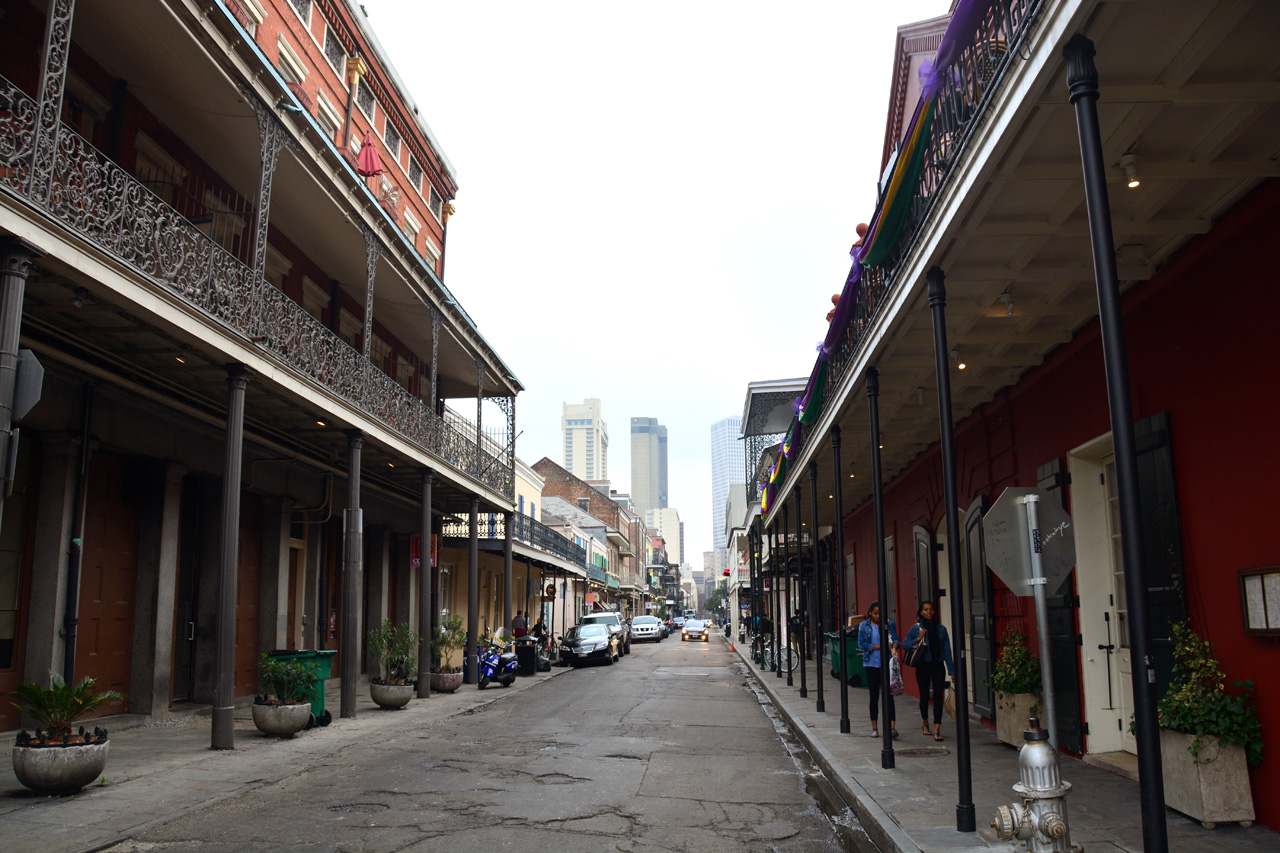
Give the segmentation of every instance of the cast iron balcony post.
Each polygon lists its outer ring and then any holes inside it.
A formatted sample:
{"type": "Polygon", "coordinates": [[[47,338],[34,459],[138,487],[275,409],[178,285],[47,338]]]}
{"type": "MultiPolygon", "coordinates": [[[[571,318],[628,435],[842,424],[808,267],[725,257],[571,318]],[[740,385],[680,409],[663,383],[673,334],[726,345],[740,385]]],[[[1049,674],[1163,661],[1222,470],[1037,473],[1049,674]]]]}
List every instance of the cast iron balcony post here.
{"type": "Polygon", "coordinates": [[[834,477],[833,494],[835,502],[835,569],[839,574],[839,599],[841,612],[836,614],[839,621],[838,640],[840,652],[840,666],[838,674],[841,686],[840,691],[840,732],[847,735],[851,732],[846,658],[849,652],[846,645],[847,629],[847,614],[842,611],[847,610],[847,577],[843,565],[844,546],[843,531],[842,489],[840,454],[841,433],[838,425],[833,425],[831,433],[834,477]]]}
{"type": "Polygon", "coordinates": [[[888,600],[886,562],[884,543],[883,497],[878,406],[878,369],[869,366],[866,375],[866,390],[869,406],[870,431],[872,462],[872,491],[874,511],[874,533],[877,567],[877,583],[880,612],[879,632],[881,704],[882,769],[895,768],[895,759],[892,741],[892,730],[896,722],[890,710],[892,699],[890,692],[890,658],[893,653],[890,626],[891,604],[888,600]]]}
{"type": "Polygon", "coordinates": [[[818,469],[816,461],[811,460],[809,466],[811,493],[811,561],[815,587],[814,604],[816,658],[816,687],[817,695],[815,711],[825,713],[825,706],[823,688],[823,645],[825,641],[823,614],[825,605],[822,580],[823,570],[819,564],[818,553],[818,514],[817,503],[818,499],[817,486],[818,469]]]}

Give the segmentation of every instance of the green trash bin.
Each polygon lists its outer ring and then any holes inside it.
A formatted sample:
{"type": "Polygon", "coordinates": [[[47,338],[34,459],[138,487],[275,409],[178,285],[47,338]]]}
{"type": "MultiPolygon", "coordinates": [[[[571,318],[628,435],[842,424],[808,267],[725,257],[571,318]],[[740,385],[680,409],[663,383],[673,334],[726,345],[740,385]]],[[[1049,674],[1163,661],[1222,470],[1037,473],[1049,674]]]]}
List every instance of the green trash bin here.
{"type": "Polygon", "coordinates": [[[314,723],[323,726],[328,726],[332,719],[331,714],[325,709],[325,683],[331,673],[331,661],[337,650],[277,650],[270,653],[270,657],[294,660],[304,665],[313,673],[314,679],[309,695],[314,723]]]}
{"type": "Polygon", "coordinates": [[[846,633],[843,653],[839,646],[839,633],[826,633],[825,635],[832,660],[831,676],[838,678],[843,668],[845,678],[853,686],[866,686],[867,682],[866,672],[861,651],[858,646],[856,631],[846,633]]]}

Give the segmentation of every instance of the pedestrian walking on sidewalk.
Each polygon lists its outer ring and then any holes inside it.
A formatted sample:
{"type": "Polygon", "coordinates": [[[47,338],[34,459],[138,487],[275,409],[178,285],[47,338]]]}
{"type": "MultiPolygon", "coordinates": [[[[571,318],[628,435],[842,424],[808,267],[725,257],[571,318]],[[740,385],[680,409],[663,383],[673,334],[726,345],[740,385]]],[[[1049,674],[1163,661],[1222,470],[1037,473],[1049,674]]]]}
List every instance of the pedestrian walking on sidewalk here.
{"type": "Polygon", "coordinates": [[[917,610],[918,622],[910,628],[902,646],[909,651],[921,643],[925,643],[924,660],[915,667],[916,680],[919,691],[923,735],[933,735],[935,741],[942,741],[941,726],[947,680],[948,676],[954,688],[954,667],[951,646],[946,628],[938,622],[936,604],[926,599],[917,610]],[[933,730],[929,726],[929,705],[931,694],[933,703],[933,730]]]}
{"type": "MultiPolygon", "coordinates": [[[[872,725],[871,737],[878,736],[878,717],[880,693],[882,686],[888,691],[888,684],[882,684],[881,671],[881,615],[879,602],[872,602],[867,613],[867,619],[860,624],[858,630],[858,644],[863,655],[870,696],[870,718],[872,725]]],[[[887,620],[887,630],[890,654],[896,654],[899,647],[898,637],[892,620],[887,620]]],[[[897,737],[896,722],[896,709],[893,697],[890,692],[889,699],[888,723],[893,737],[897,737]]]]}

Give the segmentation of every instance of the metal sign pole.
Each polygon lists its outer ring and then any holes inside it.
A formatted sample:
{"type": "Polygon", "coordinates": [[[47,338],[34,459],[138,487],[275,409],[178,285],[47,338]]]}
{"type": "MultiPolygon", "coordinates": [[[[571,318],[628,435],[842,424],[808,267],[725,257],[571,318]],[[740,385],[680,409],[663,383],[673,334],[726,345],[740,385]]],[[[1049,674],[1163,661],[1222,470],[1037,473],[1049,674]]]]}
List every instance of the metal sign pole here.
{"type": "Polygon", "coordinates": [[[1057,750],[1058,746],[1054,692],[1053,688],[1046,589],[1047,579],[1044,573],[1042,557],[1043,547],[1036,505],[1040,498],[1038,494],[1029,494],[1017,500],[1025,506],[1028,532],[1030,543],[1030,557],[1032,576],[1026,583],[1032,586],[1034,594],[1040,657],[1043,698],[1050,744],[1057,750]]]}

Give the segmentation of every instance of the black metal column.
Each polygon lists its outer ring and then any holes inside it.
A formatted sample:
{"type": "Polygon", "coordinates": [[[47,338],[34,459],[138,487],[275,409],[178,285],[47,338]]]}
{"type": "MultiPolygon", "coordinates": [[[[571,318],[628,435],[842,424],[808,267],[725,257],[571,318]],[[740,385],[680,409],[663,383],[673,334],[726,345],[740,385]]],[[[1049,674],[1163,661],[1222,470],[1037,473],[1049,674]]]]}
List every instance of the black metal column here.
{"type": "Polygon", "coordinates": [[[236,615],[236,591],[238,558],[240,501],[245,392],[251,373],[243,364],[226,365],[229,391],[224,463],[219,565],[217,592],[217,618],[215,628],[214,693],[211,727],[211,749],[234,749],[234,670],[236,615]]]}
{"type": "Polygon", "coordinates": [[[823,652],[825,640],[823,617],[824,601],[822,578],[823,571],[818,558],[818,531],[817,484],[818,470],[816,461],[811,461],[809,467],[811,494],[811,555],[812,569],[815,587],[814,594],[816,661],[816,711],[821,713],[825,712],[823,673],[823,652]]]}
{"type": "Polygon", "coordinates": [[[804,699],[808,697],[806,670],[807,649],[806,634],[807,623],[805,617],[809,612],[805,574],[803,549],[802,494],[801,485],[797,476],[795,492],[796,508],[797,508],[795,534],[797,562],[797,605],[795,609],[796,623],[799,628],[799,651],[800,683],[799,696],[804,699]]]}
{"type": "Polygon", "coordinates": [[[1125,341],[1106,178],[1096,104],[1098,97],[1098,75],[1093,59],[1096,52],[1092,41],[1078,34],[1064,46],[1069,94],[1076,114],[1095,271],[1110,416],[1115,459],[1132,657],[1132,689],[1134,698],[1144,851],[1165,851],[1168,847],[1156,698],[1156,683],[1148,603],[1148,579],[1143,557],[1143,539],[1137,465],[1125,341]]]}
{"type": "Polygon", "coordinates": [[[783,541],[782,578],[783,615],[786,621],[782,627],[782,635],[785,639],[783,646],[779,646],[779,654],[780,668],[786,668],[786,686],[793,686],[792,669],[781,665],[791,655],[791,647],[794,640],[792,632],[792,609],[790,551],[789,508],[785,503],[781,506],[782,514],[782,537],[783,541]]]}
{"type": "Polygon", "coordinates": [[[40,74],[36,96],[38,115],[32,131],[32,149],[29,188],[31,198],[43,206],[50,202],[65,85],[71,48],[71,33],[74,16],[74,0],[50,0],[47,4],[47,13],[40,74]]]}
{"type": "Polygon", "coordinates": [[[513,573],[513,544],[514,512],[505,510],[504,515],[505,536],[504,541],[504,588],[503,611],[503,625],[507,637],[511,636],[513,616],[513,600],[512,595],[513,573]]]}
{"type": "MultiPolygon", "coordinates": [[[[844,544],[843,536],[842,477],[840,457],[841,433],[839,425],[833,425],[831,433],[834,478],[833,493],[835,504],[835,554],[834,565],[838,575],[840,609],[847,609],[847,578],[843,566],[844,544]]],[[[838,678],[840,683],[840,733],[847,734],[851,732],[849,713],[849,688],[844,657],[848,652],[846,644],[847,630],[847,620],[845,612],[838,612],[837,616],[838,622],[838,646],[840,650],[841,662],[838,678]]]]}
{"type": "Polygon", "coordinates": [[[432,552],[431,542],[432,530],[431,506],[432,502],[433,471],[427,468],[422,470],[422,500],[420,522],[419,615],[419,656],[417,692],[418,698],[427,698],[430,694],[430,674],[433,632],[432,595],[433,568],[431,564],[432,552]]]}
{"type": "Polygon", "coordinates": [[[930,305],[932,309],[945,506],[950,607],[956,678],[956,740],[958,795],[956,811],[956,829],[961,832],[975,832],[976,816],[972,795],[967,659],[964,625],[963,582],[960,555],[960,536],[954,438],[949,371],[950,367],[945,318],[946,295],[944,272],[935,265],[927,272],[930,305]]]}
{"type": "Polygon", "coordinates": [[[478,526],[479,502],[478,495],[470,498],[469,517],[468,590],[467,643],[464,660],[464,683],[470,684],[477,683],[478,667],[478,632],[479,610],[478,526]]]}
{"type": "Polygon", "coordinates": [[[772,614],[772,647],[774,651],[772,667],[776,677],[782,678],[781,654],[783,631],[782,594],[781,587],[782,573],[778,564],[782,554],[778,545],[777,520],[770,526],[769,547],[769,558],[772,614]]]}
{"type": "Polygon", "coordinates": [[[889,661],[892,649],[889,625],[889,603],[887,599],[886,557],[884,547],[883,498],[881,480],[880,436],[878,410],[878,369],[871,367],[867,369],[866,392],[869,403],[869,410],[872,463],[872,483],[874,514],[874,532],[877,566],[877,584],[880,613],[879,635],[881,674],[881,712],[880,729],[882,737],[882,768],[891,769],[896,767],[891,732],[895,721],[890,718],[889,661]]]}
{"type": "Polygon", "coordinates": [[[360,667],[360,610],[362,582],[363,526],[361,503],[361,457],[364,438],[360,430],[350,430],[348,434],[349,459],[347,504],[344,513],[344,557],[342,583],[342,608],[339,650],[341,685],[340,690],[340,717],[355,718],[360,667]]]}
{"type": "Polygon", "coordinates": [[[751,605],[750,640],[750,652],[752,660],[760,663],[760,633],[759,628],[761,612],[760,592],[761,588],[761,582],[759,570],[759,556],[760,550],[758,529],[759,521],[758,517],[752,520],[749,532],[749,562],[751,577],[751,605]]]}

